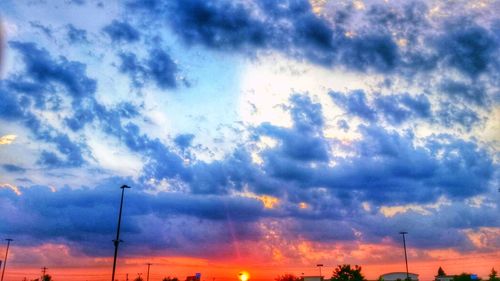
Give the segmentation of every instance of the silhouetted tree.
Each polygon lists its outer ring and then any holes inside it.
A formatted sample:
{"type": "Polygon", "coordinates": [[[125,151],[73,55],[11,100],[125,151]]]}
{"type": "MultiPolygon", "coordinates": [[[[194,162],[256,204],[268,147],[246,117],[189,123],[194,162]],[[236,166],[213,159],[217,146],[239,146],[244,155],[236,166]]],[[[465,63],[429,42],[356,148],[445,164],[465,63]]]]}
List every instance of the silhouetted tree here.
{"type": "Polygon", "coordinates": [[[47,274],[46,274],[42,276],[42,280],[40,281],[52,281],[52,279],[51,275],[47,274]]]}
{"type": "Polygon", "coordinates": [[[361,274],[361,267],[357,265],[353,268],[352,269],[350,265],[345,264],[343,265],[338,265],[335,269],[332,276],[331,281],[366,281],[365,277],[361,274]]]}
{"type": "Polygon", "coordinates": [[[476,280],[481,280],[480,278],[474,279],[471,278],[471,274],[465,273],[463,273],[459,275],[453,277],[453,281],[469,281],[473,280],[478,281],[476,280]]]}
{"type": "Polygon", "coordinates": [[[437,274],[437,276],[446,276],[446,274],[442,268],[443,267],[439,267],[437,274]]]}
{"type": "Polygon", "coordinates": [[[490,272],[488,281],[500,281],[500,278],[497,277],[497,272],[493,267],[491,270],[491,274],[490,272]]]}
{"type": "Polygon", "coordinates": [[[301,280],[301,278],[296,276],[292,274],[285,274],[283,275],[277,276],[275,279],[275,281],[297,281],[301,280]]]}
{"type": "Polygon", "coordinates": [[[143,278],[139,275],[133,280],[136,281],[143,281],[143,278]]]}
{"type": "Polygon", "coordinates": [[[164,278],[163,277],[162,281],[178,281],[180,280],[176,277],[171,277],[169,276],[164,278]]]}

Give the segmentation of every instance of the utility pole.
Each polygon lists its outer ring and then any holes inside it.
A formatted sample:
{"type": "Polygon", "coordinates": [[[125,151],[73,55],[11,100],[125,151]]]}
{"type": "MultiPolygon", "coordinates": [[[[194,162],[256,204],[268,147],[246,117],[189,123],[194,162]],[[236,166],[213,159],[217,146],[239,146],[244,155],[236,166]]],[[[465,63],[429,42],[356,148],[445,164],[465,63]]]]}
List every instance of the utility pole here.
{"type": "Polygon", "coordinates": [[[403,236],[403,239],[404,250],[405,258],[406,270],[407,280],[405,281],[409,281],[410,280],[409,276],[408,265],[407,255],[406,248],[405,235],[409,233],[404,231],[403,231],[398,233],[403,236]]]}
{"type": "Polygon", "coordinates": [[[148,267],[147,274],[147,280],[145,281],[149,281],[149,277],[150,267],[152,264],[153,263],[147,263],[148,267]]]}
{"type": "Polygon", "coordinates": [[[130,280],[128,278],[128,272],[126,275],[126,281],[130,280]]]}
{"type": "Polygon", "coordinates": [[[14,240],[9,238],[8,238],[4,240],[8,241],[7,242],[7,244],[5,256],[3,264],[3,267],[0,281],[3,281],[4,277],[5,270],[7,261],[9,248],[11,240],[12,241],[14,240]]]}
{"type": "MultiPolygon", "coordinates": [[[[120,230],[122,211],[124,195],[124,191],[126,188],[130,188],[130,187],[126,185],[122,185],[120,188],[122,189],[120,206],[119,213],[117,231],[116,238],[117,239],[113,240],[115,248],[114,253],[113,268],[112,273],[112,277],[111,281],[115,281],[116,260],[117,260],[118,248],[120,242],[124,242],[119,239],[120,231],[120,230]]],[[[2,280],[0,280],[0,281],[4,281],[2,280]]]]}

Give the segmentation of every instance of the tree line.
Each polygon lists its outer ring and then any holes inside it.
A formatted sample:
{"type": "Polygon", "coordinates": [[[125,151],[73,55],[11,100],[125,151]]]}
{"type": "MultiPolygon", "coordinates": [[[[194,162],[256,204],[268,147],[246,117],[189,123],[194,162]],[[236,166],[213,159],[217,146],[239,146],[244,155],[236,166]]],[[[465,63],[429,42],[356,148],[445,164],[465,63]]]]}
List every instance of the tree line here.
{"type": "MultiPolygon", "coordinates": [[[[361,266],[356,265],[353,267],[347,263],[343,265],[338,265],[333,272],[332,276],[330,278],[326,278],[323,280],[330,281],[368,281],[361,272],[362,269],[361,266]]],[[[468,273],[462,273],[462,274],[453,276],[452,281],[481,281],[481,278],[476,278],[474,279],[472,274],[468,273]]],[[[284,274],[276,277],[274,281],[301,281],[302,278],[293,274],[284,274]]],[[[497,271],[493,267],[488,277],[485,281],[500,281],[497,271]]],[[[436,277],[440,277],[447,276],[443,269],[439,267],[436,277]]],[[[384,281],[382,278],[378,281],[384,281]]],[[[409,279],[404,281],[410,281],[409,279]]]]}

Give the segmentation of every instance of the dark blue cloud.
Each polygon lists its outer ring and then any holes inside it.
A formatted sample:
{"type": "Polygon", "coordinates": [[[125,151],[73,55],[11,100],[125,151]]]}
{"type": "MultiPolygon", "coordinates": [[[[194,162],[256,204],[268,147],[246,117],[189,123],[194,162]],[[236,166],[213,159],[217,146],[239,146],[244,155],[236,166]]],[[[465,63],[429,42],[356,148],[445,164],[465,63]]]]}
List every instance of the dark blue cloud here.
{"type": "Polygon", "coordinates": [[[407,120],[410,116],[411,112],[405,108],[400,105],[402,104],[398,102],[399,96],[392,95],[390,96],[384,96],[376,99],[375,104],[378,109],[384,114],[391,123],[399,124],[407,120]]]}
{"type": "Polygon", "coordinates": [[[186,179],[190,176],[190,172],[184,165],[183,159],[179,155],[175,153],[158,139],[151,140],[145,136],[139,136],[134,140],[143,141],[144,147],[143,146],[144,151],[149,157],[148,161],[143,169],[143,177],[146,178],[162,179],[179,177],[182,179],[186,179]]]}
{"type": "MultiPolygon", "coordinates": [[[[3,84],[8,107],[2,112],[5,117],[15,117],[22,120],[36,134],[38,138],[43,140],[57,142],[57,138],[47,138],[47,130],[43,130],[39,120],[28,110],[33,100],[35,106],[41,109],[59,111],[62,96],[70,96],[73,111],[71,115],[64,118],[64,124],[73,131],[81,130],[87,124],[99,120],[106,130],[111,130],[112,126],[121,127],[121,119],[128,119],[138,116],[138,107],[129,103],[120,103],[111,108],[106,108],[97,101],[94,96],[97,89],[97,81],[86,76],[86,66],[80,62],[70,61],[63,57],[58,59],[52,58],[46,50],[38,48],[34,43],[25,43],[15,42],[11,43],[22,55],[26,70],[19,77],[15,75],[6,80],[3,84]],[[60,91],[55,85],[63,85],[66,91],[60,91]]],[[[55,163],[56,155],[45,154],[46,158],[42,163],[55,163]]],[[[73,155],[70,163],[84,163],[73,155]]]]}
{"type": "Polygon", "coordinates": [[[172,59],[168,53],[161,49],[156,48],[151,50],[150,50],[148,58],[144,60],[139,60],[135,54],[131,53],[121,53],[119,56],[121,63],[119,67],[121,73],[128,74],[132,81],[132,85],[137,88],[143,87],[146,82],[151,81],[158,87],[161,89],[177,88],[177,81],[176,76],[179,70],[176,63],[172,59]]]}
{"type": "Polygon", "coordinates": [[[352,69],[362,71],[372,68],[380,72],[388,72],[393,70],[398,66],[399,60],[398,48],[390,35],[369,35],[359,38],[348,39],[343,43],[344,47],[341,53],[341,58],[340,60],[342,64],[352,69]]]}
{"type": "Polygon", "coordinates": [[[191,146],[192,144],[192,142],[195,136],[192,134],[179,134],[181,135],[177,135],[174,139],[174,142],[179,148],[184,149],[185,149],[191,146]]]}
{"type": "Polygon", "coordinates": [[[481,106],[486,106],[488,103],[488,98],[485,87],[479,82],[473,83],[469,83],[448,79],[441,82],[440,89],[446,94],[453,100],[457,101],[461,101],[467,104],[472,103],[481,106]]]}
{"type": "Polygon", "coordinates": [[[279,194],[283,194],[283,190],[275,188],[280,185],[280,180],[269,176],[252,162],[252,158],[249,151],[242,148],[236,150],[222,160],[207,163],[198,161],[193,165],[189,167],[189,176],[185,178],[185,182],[188,183],[193,193],[212,194],[227,194],[233,191],[242,191],[246,186],[254,192],[274,195],[279,194]]]}
{"type": "Polygon", "coordinates": [[[99,119],[98,121],[104,132],[117,138],[127,147],[134,152],[139,153],[145,158],[145,164],[142,171],[142,178],[145,182],[150,179],[154,179],[159,180],[177,177],[184,180],[188,179],[190,175],[189,170],[185,167],[183,159],[169,147],[156,138],[151,138],[142,132],[137,124],[127,121],[128,118],[138,116],[137,108],[129,104],[123,104],[115,110],[110,110],[101,105],[97,105],[95,111],[99,119]]]}
{"type": "Polygon", "coordinates": [[[48,27],[44,25],[39,22],[29,21],[30,25],[33,29],[37,29],[39,30],[48,37],[51,38],[52,36],[52,30],[48,27]]]}
{"type": "Polygon", "coordinates": [[[87,35],[87,31],[83,29],[80,29],[71,24],[66,25],[67,31],[67,36],[68,40],[70,43],[75,44],[88,43],[89,41],[87,35]]]}
{"type": "Polygon", "coordinates": [[[409,109],[410,109],[415,116],[422,118],[427,118],[431,116],[431,105],[429,100],[426,96],[422,94],[414,96],[411,96],[407,94],[402,94],[404,95],[400,95],[400,102],[409,109]]]}
{"type": "Polygon", "coordinates": [[[6,108],[1,108],[0,116],[8,120],[18,121],[30,129],[35,139],[53,144],[57,152],[43,149],[38,163],[50,168],[71,167],[80,167],[85,163],[84,156],[85,144],[79,144],[74,142],[65,134],[45,123],[35,114],[31,110],[32,105],[36,108],[44,110],[61,111],[62,96],[70,97],[74,112],[73,116],[65,119],[67,126],[73,130],[80,130],[85,123],[92,121],[94,114],[86,108],[95,104],[94,96],[97,86],[97,82],[86,75],[86,66],[80,62],[70,61],[63,57],[56,59],[52,58],[46,50],[38,48],[34,43],[10,42],[11,47],[20,53],[25,67],[20,73],[11,75],[0,84],[3,95],[6,102],[1,104],[6,108]]]}
{"type": "MultiPolygon", "coordinates": [[[[473,208],[461,203],[430,210],[438,216],[428,216],[410,211],[392,218],[386,218],[375,212],[364,213],[352,194],[356,189],[338,197],[321,191],[297,189],[303,193],[307,196],[299,196],[299,202],[307,201],[310,206],[307,210],[292,209],[285,201],[280,202],[287,208],[285,212],[264,209],[262,203],[255,199],[231,196],[203,195],[171,192],[147,193],[131,180],[118,178],[108,180],[103,184],[94,188],[61,188],[54,192],[44,186],[21,187],[21,196],[8,189],[0,189],[0,211],[5,212],[8,208],[11,219],[0,225],[0,233],[7,236],[15,234],[20,238],[21,245],[38,245],[51,242],[64,243],[91,256],[107,256],[111,251],[110,238],[115,234],[116,214],[119,203],[119,186],[127,181],[133,188],[126,191],[122,225],[123,253],[127,256],[137,255],[147,249],[153,254],[167,250],[184,255],[213,256],[213,249],[209,246],[215,244],[225,255],[234,235],[240,240],[256,240],[262,237],[255,224],[266,218],[280,218],[280,222],[290,221],[284,218],[292,218],[294,223],[281,225],[280,229],[287,238],[301,237],[317,241],[345,241],[360,240],[378,243],[391,235],[386,229],[405,229],[411,231],[414,245],[420,248],[448,247],[473,249],[459,229],[464,229],[496,225],[496,207],[473,208]],[[458,231],[453,239],[438,240],[429,239],[429,232],[435,235],[443,231],[442,227],[458,231]],[[311,226],[319,223],[330,227],[311,230],[311,226]],[[331,227],[341,226],[345,231],[331,232],[331,227]],[[353,228],[363,234],[362,238],[355,236],[353,228]],[[234,227],[233,232],[228,231],[228,225],[234,227]],[[86,216],[86,220],[80,219],[83,212],[86,216]],[[162,237],[158,239],[150,239],[155,236],[162,237]]],[[[454,143],[453,151],[459,146],[471,146],[466,143],[454,143]]],[[[288,192],[293,191],[293,185],[288,184],[288,192]]],[[[478,149],[472,145],[471,152],[478,149]]],[[[210,172],[220,173],[214,168],[210,172]]],[[[451,156],[445,152],[445,158],[451,156]]]]}
{"type": "Polygon", "coordinates": [[[328,145],[323,138],[322,131],[324,123],[322,114],[321,105],[313,102],[308,96],[302,95],[293,95],[290,99],[291,105],[290,112],[293,122],[293,128],[282,128],[266,123],[256,128],[256,132],[260,135],[265,135],[276,139],[280,143],[272,153],[276,153],[283,157],[299,161],[327,161],[329,158],[328,145]]]}
{"type": "Polygon", "coordinates": [[[78,5],[80,6],[86,4],[86,0],[69,0],[68,2],[72,4],[78,5]]]}
{"type": "Polygon", "coordinates": [[[415,76],[418,72],[430,72],[436,70],[438,65],[455,68],[471,77],[487,72],[488,67],[498,68],[498,39],[492,34],[494,27],[489,30],[470,19],[448,18],[453,23],[439,26],[439,33],[428,33],[429,28],[435,28],[435,23],[431,23],[428,16],[429,10],[424,1],[413,1],[399,5],[368,3],[366,9],[358,10],[349,5],[336,7],[335,12],[319,15],[313,12],[310,2],[306,0],[282,1],[257,0],[251,4],[227,1],[202,1],[198,0],[162,2],[158,1],[143,1],[129,0],[127,6],[131,12],[143,15],[145,26],[151,23],[158,24],[168,24],[173,32],[190,45],[198,44],[215,49],[236,51],[253,54],[259,50],[276,50],[298,59],[305,59],[318,64],[329,67],[341,65],[351,70],[364,72],[371,71],[400,74],[408,78],[415,76]],[[405,41],[402,47],[395,43],[396,39],[405,41]],[[348,32],[355,35],[346,36],[348,32]]]}
{"type": "Polygon", "coordinates": [[[238,51],[253,53],[259,49],[275,49],[300,59],[306,59],[322,65],[329,66],[343,64],[351,69],[363,71],[372,69],[384,72],[392,71],[399,64],[399,55],[398,48],[389,35],[378,33],[367,33],[355,38],[349,38],[344,35],[345,31],[341,26],[335,29],[323,18],[314,13],[310,3],[305,0],[280,2],[264,0],[255,1],[256,6],[252,6],[228,1],[210,1],[191,0],[187,1],[173,1],[166,3],[155,1],[128,1],[128,7],[134,12],[147,13],[148,21],[152,20],[162,23],[168,23],[172,31],[176,33],[188,44],[200,44],[210,48],[238,51]],[[258,14],[251,9],[258,7],[258,14]]]}
{"type": "Polygon", "coordinates": [[[366,96],[364,92],[360,90],[356,90],[346,94],[338,92],[330,92],[329,94],[337,105],[341,107],[349,113],[369,121],[372,121],[376,119],[376,114],[374,110],[367,104],[366,96]]]}
{"type": "Polygon", "coordinates": [[[262,46],[270,34],[266,34],[263,22],[257,20],[250,16],[250,10],[240,3],[232,3],[228,1],[218,2],[194,0],[187,1],[171,1],[168,6],[171,11],[169,19],[172,29],[179,33],[180,36],[189,43],[201,43],[210,47],[237,48],[248,46],[262,46]]]}
{"type": "MultiPolygon", "coordinates": [[[[179,193],[160,193],[152,195],[137,189],[137,185],[131,184],[132,189],[126,190],[122,224],[122,239],[127,242],[123,249],[125,254],[133,254],[139,252],[145,246],[158,250],[171,249],[187,255],[192,249],[180,248],[174,241],[184,239],[186,234],[192,238],[190,244],[201,249],[215,243],[219,246],[230,243],[231,232],[223,231],[228,223],[248,231],[247,234],[234,230],[240,240],[255,239],[260,234],[252,227],[244,227],[251,225],[266,214],[261,202],[255,199],[241,197],[219,196],[204,196],[179,193]],[[164,225],[178,224],[179,219],[184,222],[184,227],[177,225],[166,235],[173,243],[167,243],[162,239],[147,239],[152,232],[165,237],[162,227],[153,229],[143,225],[152,218],[164,225]]],[[[0,225],[0,234],[5,235],[14,235],[24,238],[18,242],[22,245],[38,245],[52,242],[67,243],[91,256],[109,255],[112,245],[110,241],[116,230],[116,214],[120,199],[119,186],[130,179],[116,179],[107,179],[102,185],[91,188],[84,187],[76,189],[60,188],[55,192],[45,186],[35,186],[28,188],[21,187],[22,195],[17,195],[9,189],[0,189],[0,211],[5,212],[7,208],[12,219],[0,225]],[[85,214],[86,219],[82,219],[81,214],[85,214]]],[[[209,255],[209,250],[200,252],[209,255]]]]}
{"type": "Polygon", "coordinates": [[[2,102],[0,104],[0,117],[1,117],[7,120],[14,120],[19,118],[23,116],[23,111],[20,105],[22,102],[18,96],[14,95],[9,91],[5,90],[5,85],[4,81],[0,81],[0,94],[2,98],[2,102]]]}
{"type": "MultiPolygon", "coordinates": [[[[262,135],[269,135],[279,141],[276,147],[267,149],[261,153],[264,163],[262,167],[266,175],[285,181],[287,186],[297,186],[305,190],[315,187],[326,187],[336,196],[345,198],[346,202],[350,200],[366,200],[380,204],[385,202],[414,203],[432,202],[443,195],[449,198],[462,199],[481,194],[488,190],[496,167],[488,153],[473,142],[467,142],[448,136],[433,136],[423,139],[423,145],[415,146],[415,137],[411,131],[399,133],[385,129],[372,123],[371,125],[362,125],[357,128],[362,138],[347,145],[331,139],[329,146],[333,146],[333,150],[349,151],[350,156],[338,156],[334,153],[327,154],[326,158],[335,162],[335,166],[330,166],[318,160],[313,154],[320,145],[298,146],[293,145],[306,143],[312,137],[304,133],[293,135],[294,129],[278,127],[264,124],[255,133],[262,135]],[[297,154],[289,148],[296,148],[303,154],[297,154]],[[305,153],[309,157],[302,157],[305,153]]],[[[428,100],[423,96],[412,97],[404,96],[398,100],[407,108],[413,107],[412,115],[420,112],[423,116],[428,116],[428,100]]],[[[312,139],[325,144],[326,140],[321,134],[312,139]]],[[[306,194],[299,193],[302,199],[307,198],[306,194]]],[[[288,191],[298,192],[290,187],[288,191]]],[[[275,182],[278,186],[283,183],[275,182]]],[[[294,195],[288,194],[288,198],[294,195]]]]}
{"type": "Polygon", "coordinates": [[[369,104],[364,91],[360,90],[355,90],[346,93],[336,92],[330,92],[329,94],[337,105],[346,111],[350,115],[359,117],[370,122],[374,122],[383,117],[387,121],[392,124],[398,125],[409,120],[413,120],[417,118],[428,119],[433,117],[431,108],[431,104],[427,97],[423,94],[412,96],[406,93],[401,94],[381,95],[376,95],[373,99],[373,105],[369,104]]]}
{"type": "Polygon", "coordinates": [[[436,117],[444,126],[449,127],[455,127],[456,125],[460,125],[468,131],[472,129],[474,125],[478,124],[481,120],[477,113],[468,107],[463,105],[457,105],[453,103],[449,102],[443,102],[441,105],[441,109],[436,113],[436,117]]]}
{"type": "Polygon", "coordinates": [[[376,242],[380,242],[383,237],[393,239],[399,244],[401,238],[397,231],[392,232],[387,230],[405,230],[409,232],[411,236],[411,247],[415,247],[421,249],[431,249],[447,247],[453,248],[465,252],[477,249],[469,239],[462,229],[476,229],[480,227],[497,227],[498,223],[495,214],[499,210],[496,206],[488,207],[474,208],[462,202],[456,202],[449,205],[441,205],[438,210],[432,208],[428,208],[428,214],[423,214],[417,211],[409,211],[395,216],[389,219],[379,215],[364,216],[357,222],[358,226],[364,228],[363,237],[365,241],[376,242]],[[447,233],[443,239],[434,239],[432,238],[443,234],[447,233]]]}
{"type": "Polygon", "coordinates": [[[125,42],[130,42],[128,43],[139,41],[140,37],[139,31],[133,27],[133,26],[126,22],[121,22],[117,20],[113,20],[110,24],[104,27],[103,30],[110,38],[114,43],[125,42]]]}
{"type": "Polygon", "coordinates": [[[64,121],[65,125],[73,131],[78,131],[84,128],[85,125],[91,122],[95,119],[93,112],[84,108],[75,108],[74,112],[73,113],[70,117],[65,118],[64,121]]]}
{"type": "Polygon", "coordinates": [[[432,117],[431,112],[431,104],[425,95],[421,95],[413,97],[408,94],[401,94],[399,95],[392,95],[380,96],[375,99],[375,104],[380,113],[391,123],[395,124],[399,124],[406,121],[411,118],[428,118],[432,117]]]}
{"type": "Polygon", "coordinates": [[[128,74],[132,81],[133,86],[138,88],[143,86],[144,82],[144,76],[147,70],[145,68],[134,53],[120,53],[119,56],[121,62],[119,67],[119,71],[125,74],[128,74]]]}
{"type": "Polygon", "coordinates": [[[439,136],[426,139],[425,146],[417,147],[413,144],[414,136],[409,133],[401,135],[376,126],[360,126],[363,139],[355,143],[351,148],[357,155],[352,157],[335,159],[338,164],[333,168],[311,170],[315,182],[310,185],[329,186],[334,189],[357,190],[364,192],[367,200],[379,202],[431,202],[441,195],[445,195],[450,198],[465,198],[483,193],[487,190],[495,169],[495,165],[486,151],[477,147],[476,143],[463,141],[447,136],[439,136]]]}
{"type": "Polygon", "coordinates": [[[53,152],[48,152],[50,151],[43,150],[37,163],[47,167],[58,168],[62,167],[67,166],[64,160],[62,159],[53,152]]]}
{"type": "Polygon", "coordinates": [[[10,46],[22,55],[25,66],[26,73],[34,82],[42,84],[53,82],[59,83],[65,87],[67,91],[73,98],[78,99],[93,95],[97,88],[97,82],[93,79],[89,78],[85,75],[86,69],[86,65],[75,61],[68,61],[65,57],[61,57],[57,60],[52,59],[46,50],[38,48],[34,43],[14,42],[10,42],[10,46]]]}
{"type": "Polygon", "coordinates": [[[422,28],[428,28],[430,24],[428,18],[429,9],[424,1],[409,1],[397,6],[395,5],[387,5],[387,3],[368,3],[366,11],[363,15],[370,24],[370,28],[375,30],[379,33],[389,33],[392,31],[396,31],[404,36],[410,43],[414,43],[422,28]]]}
{"type": "Polygon", "coordinates": [[[176,80],[175,75],[177,71],[177,66],[166,52],[160,49],[154,49],[149,53],[149,58],[147,62],[148,72],[147,72],[151,78],[156,84],[160,89],[172,88],[176,88],[176,80]]]}
{"type": "Polygon", "coordinates": [[[120,118],[131,118],[136,117],[140,115],[139,108],[136,106],[128,102],[121,102],[114,107],[113,110],[120,118]]]}
{"type": "Polygon", "coordinates": [[[10,164],[5,164],[1,165],[3,169],[7,171],[8,172],[20,172],[22,173],[26,171],[26,169],[22,167],[16,165],[10,164]]]}
{"type": "Polygon", "coordinates": [[[75,166],[77,167],[83,165],[85,162],[82,155],[83,155],[82,146],[70,140],[68,136],[63,134],[58,135],[45,138],[52,143],[55,144],[59,152],[66,156],[66,160],[63,162],[59,162],[59,166],[75,166]]]}
{"type": "MultiPolygon", "coordinates": [[[[35,139],[55,144],[56,149],[66,158],[62,159],[52,152],[43,151],[39,163],[52,168],[59,167],[69,167],[80,166],[84,164],[82,146],[74,143],[69,139],[67,135],[62,134],[50,126],[42,124],[39,118],[31,113],[20,100],[16,100],[16,96],[6,92],[5,91],[4,100],[8,102],[1,104],[8,107],[3,108],[0,105],[0,117],[8,120],[19,121],[32,131],[35,139]]],[[[25,102],[29,105],[29,100],[25,102]]]]}
{"type": "Polygon", "coordinates": [[[457,69],[463,73],[471,77],[476,77],[487,71],[488,67],[498,61],[498,43],[489,31],[471,22],[467,19],[460,19],[462,20],[450,23],[442,36],[436,39],[437,49],[447,65],[457,69]]]}
{"type": "MultiPolygon", "coordinates": [[[[431,202],[442,195],[452,198],[465,198],[483,193],[487,190],[495,167],[487,152],[479,148],[473,142],[462,142],[452,137],[433,137],[424,140],[425,144],[416,148],[414,144],[415,138],[411,130],[400,134],[383,128],[371,123],[371,125],[357,127],[363,138],[347,146],[338,146],[342,150],[348,150],[355,155],[347,157],[341,157],[328,153],[329,144],[322,134],[318,134],[315,128],[321,128],[322,123],[320,107],[312,110],[316,105],[306,98],[295,96],[292,118],[294,124],[292,128],[285,128],[264,124],[257,128],[256,134],[271,136],[279,142],[276,147],[267,149],[260,154],[264,160],[263,168],[266,174],[285,181],[294,183],[305,189],[317,186],[329,187],[331,191],[341,196],[343,191],[357,194],[357,198],[362,197],[378,203],[390,201],[399,202],[431,202]],[[452,160],[437,155],[452,155],[454,150],[458,159],[452,160]],[[332,167],[321,161],[332,160],[337,164],[332,167]],[[484,161],[470,162],[473,156],[484,161]]],[[[397,124],[411,117],[430,118],[430,105],[426,97],[422,95],[414,97],[405,94],[400,96],[381,96],[383,103],[381,114],[397,124]]],[[[355,112],[367,112],[358,108],[367,106],[364,100],[352,107],[355,112]]],[[[340,145],[332,139],[332,146],[340,145]]],[[[358,92],[358,96],[363,96],[363,92],[358,92]]]]}

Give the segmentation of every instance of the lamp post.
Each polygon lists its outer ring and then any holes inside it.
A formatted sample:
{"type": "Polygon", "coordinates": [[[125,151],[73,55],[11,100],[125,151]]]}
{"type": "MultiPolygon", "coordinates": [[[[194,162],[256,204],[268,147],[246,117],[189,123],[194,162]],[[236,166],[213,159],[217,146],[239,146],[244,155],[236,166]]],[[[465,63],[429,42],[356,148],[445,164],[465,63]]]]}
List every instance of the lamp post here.
{"type": "Polygon", "coordinates": [[[321,278],[322,276],[321,271],[321,267],[323,267],[323,264],[317,264],[317,266],[319,269],[319,274],[321,278]]]}
{"type": "Polygon", "coordinates": [[[407,281],[409,281],[410,280],[409,275],[408,268],[408,264],[406,248],[405,235],[409,233],[407,232],[403,231],[398,233],[403,236],[404,253],[405,255],[406,272],[407,277],[407,281]]]}
{"type": "Polygon", "coordinates": [[[147,281],[149,281],[149,277],[150,267],[152,264],[151,263],[147,263],[148,267],[147,274],[147,281]]]}
{"type": "Polygon", "coordinates": [[[124,191],[126,188],[130,188],[130,187],[126,185],[122,185],[120,188],[122,189],[120,206],[119,213],[117,231],[116,238],[113,242],[115,247],[114,254],[112,277],[111,281],[115,281],[115,273],[117,256],[119,243],[122,242],[119,237],[120,233],[120,229],[122,212],[123,203],[124,195],[124,191]]]}
{"type": "Polygon", "coordinates": [[[5,256],[3,264],[2,275],[1,273],[1,278],[0,280],[3,281],[4,277],[5,270],[7,261],[9,248],[11,240],[12,241],[14,240],[9,238],[8,238],[4,240],[8,241],[7,242],[7,244],[5,256]]]}

